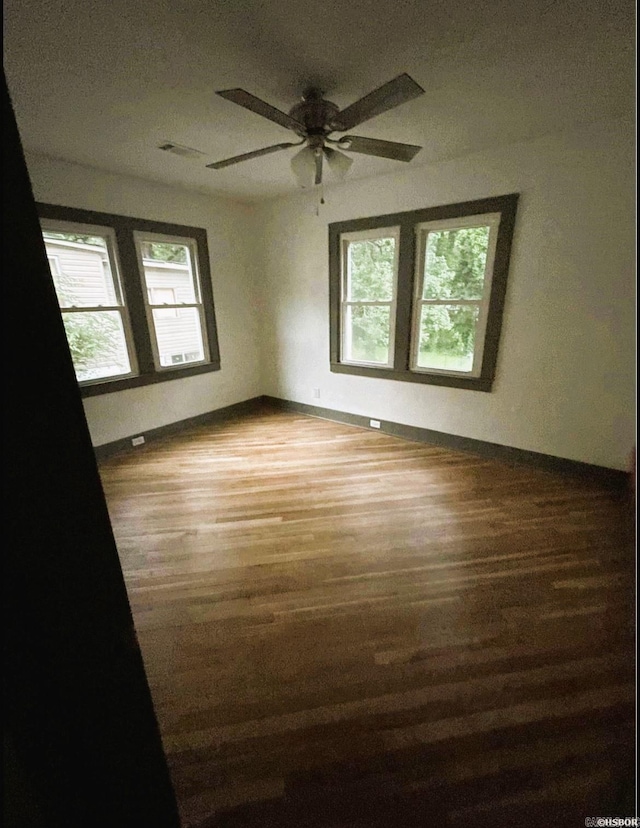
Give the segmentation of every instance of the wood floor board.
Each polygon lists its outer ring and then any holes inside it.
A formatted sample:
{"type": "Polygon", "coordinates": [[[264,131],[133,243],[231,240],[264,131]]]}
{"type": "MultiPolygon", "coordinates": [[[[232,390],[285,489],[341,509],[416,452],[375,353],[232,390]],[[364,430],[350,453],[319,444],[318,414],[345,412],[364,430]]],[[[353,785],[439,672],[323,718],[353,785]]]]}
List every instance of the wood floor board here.
{"type": "Polygon", "coordinates": [[[526,825],[572,826],[599,814],[631,815],[635,726],[635,549],[630,504],[625,494],[583,479],[487,459],[289,412],[265,410],[231,421],[197,427],[101,462],[101,474],[153,699],[185,828],[305,828],[389,828],[393,826],[526,825]]]}

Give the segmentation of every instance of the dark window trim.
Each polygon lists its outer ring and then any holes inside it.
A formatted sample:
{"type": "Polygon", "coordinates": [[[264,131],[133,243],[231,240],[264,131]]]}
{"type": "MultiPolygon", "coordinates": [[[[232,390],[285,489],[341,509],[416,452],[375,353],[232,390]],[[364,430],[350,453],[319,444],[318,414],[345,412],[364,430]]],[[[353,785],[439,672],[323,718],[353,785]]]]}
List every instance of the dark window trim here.
{"type": "Polygon", "coordinates": [[[329,231],[330,368],[332,372],[490,392],[494,381],[505,299],[510,255],[519,194],[501,196],[404,212],[331,223],[329,231]],[[468,377],[446,374],[409,371],[409,365],[416,245],[416,225],[425,222],[468,217],[486,213],[501,213],[501,219],[497,238],[484,344],[482,369],[479,377],[468,377]],[[342,234],[399,225],[400,231],[394,360],[394,368],[355,365],[340,362],[341,322],[341,248],[340,239],[342,234]]]}
{"type": "Polygon", "coordinates": [[[38,216],[43,219],[109,227],[114,230],[121,269],[122,287],[131,323],[134,347],[138,363],[139,375],[117,379],[107,379],[89,384],[79,384],[82,396],[87,397],[116,392],[121,390],[189,377],[220,370],[221,366],[206,229],[44,203],[37,203],[38,216]],[[170,368],[159,371],[155,367],[145,305],[143,279],[139,271],[137,254],[133,235],[136,231],[195,239],[197,245],[200,285],[210,357],[208,362],[185,367],[170,368]]]}

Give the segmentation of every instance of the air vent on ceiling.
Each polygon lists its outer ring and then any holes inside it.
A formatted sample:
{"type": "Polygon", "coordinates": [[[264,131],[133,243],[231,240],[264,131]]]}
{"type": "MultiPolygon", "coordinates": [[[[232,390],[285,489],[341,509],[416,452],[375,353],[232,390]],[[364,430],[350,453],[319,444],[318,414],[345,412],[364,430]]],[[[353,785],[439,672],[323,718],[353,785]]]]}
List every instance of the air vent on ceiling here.
{"type": "Polygon", "coordinates": [[[158,148],[164,151],[166,151],[185,158],[197,158],[202,157],[204,153],[196,149],[173,143],[168,142],[160,145],[158,148]]]}

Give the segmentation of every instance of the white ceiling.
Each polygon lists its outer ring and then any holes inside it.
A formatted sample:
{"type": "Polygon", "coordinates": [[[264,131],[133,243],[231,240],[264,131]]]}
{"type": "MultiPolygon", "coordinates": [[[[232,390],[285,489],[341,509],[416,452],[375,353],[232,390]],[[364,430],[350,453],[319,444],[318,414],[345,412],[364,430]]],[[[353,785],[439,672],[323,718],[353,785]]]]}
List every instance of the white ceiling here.
{"type": "MultiPolygon", "coordinates": [[[[356,134],[422,145],[423,149],[410,164],[417,166],[548,133],[581,122],[632,114],[634,102],[634,0],[361,0],[96,0],[5,0],[4,65],[25,149],[104,169],[245,200],[256,200],[296,191],[287,150],[218,171],[205,169],[206,163],[296,137],[290,132],[215,95],[215,91],[239,86],[287,112],[307,85],[316,83],[341,108],[404,71],[426,89],[426,94],[353,130],[356,134]],[[166,140],[202,150],[203,159],[191,160],[164,153],[156,147],[166,140]]],[[[350,178],[387,174],[404,164],[355,154],[350,178]]]]}

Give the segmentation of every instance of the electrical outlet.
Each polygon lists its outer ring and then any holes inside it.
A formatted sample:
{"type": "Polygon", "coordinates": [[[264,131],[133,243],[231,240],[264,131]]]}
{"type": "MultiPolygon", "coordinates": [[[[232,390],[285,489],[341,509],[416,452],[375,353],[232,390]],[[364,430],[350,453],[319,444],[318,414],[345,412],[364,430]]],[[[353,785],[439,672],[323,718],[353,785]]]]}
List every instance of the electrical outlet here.
{"type": "Polygon", "coordinates": [[[145,439],[144,436],[137,436],[131,439],[131,441],[133,446],[137,446],[141,445],[145,443],[145,439]]]}
{"type": "Polygon", "coordinates": [[[370,419],[370,427],[373,428],[380,429],[381,427],[381,422],[378,420],[370,419]]]}
{"type": "Polygon", "coordinates": [[[320,388],[314,388],[313,391],[313,397],[317,399],[319,399],[321,395],[320,392],[320,388]]]}

